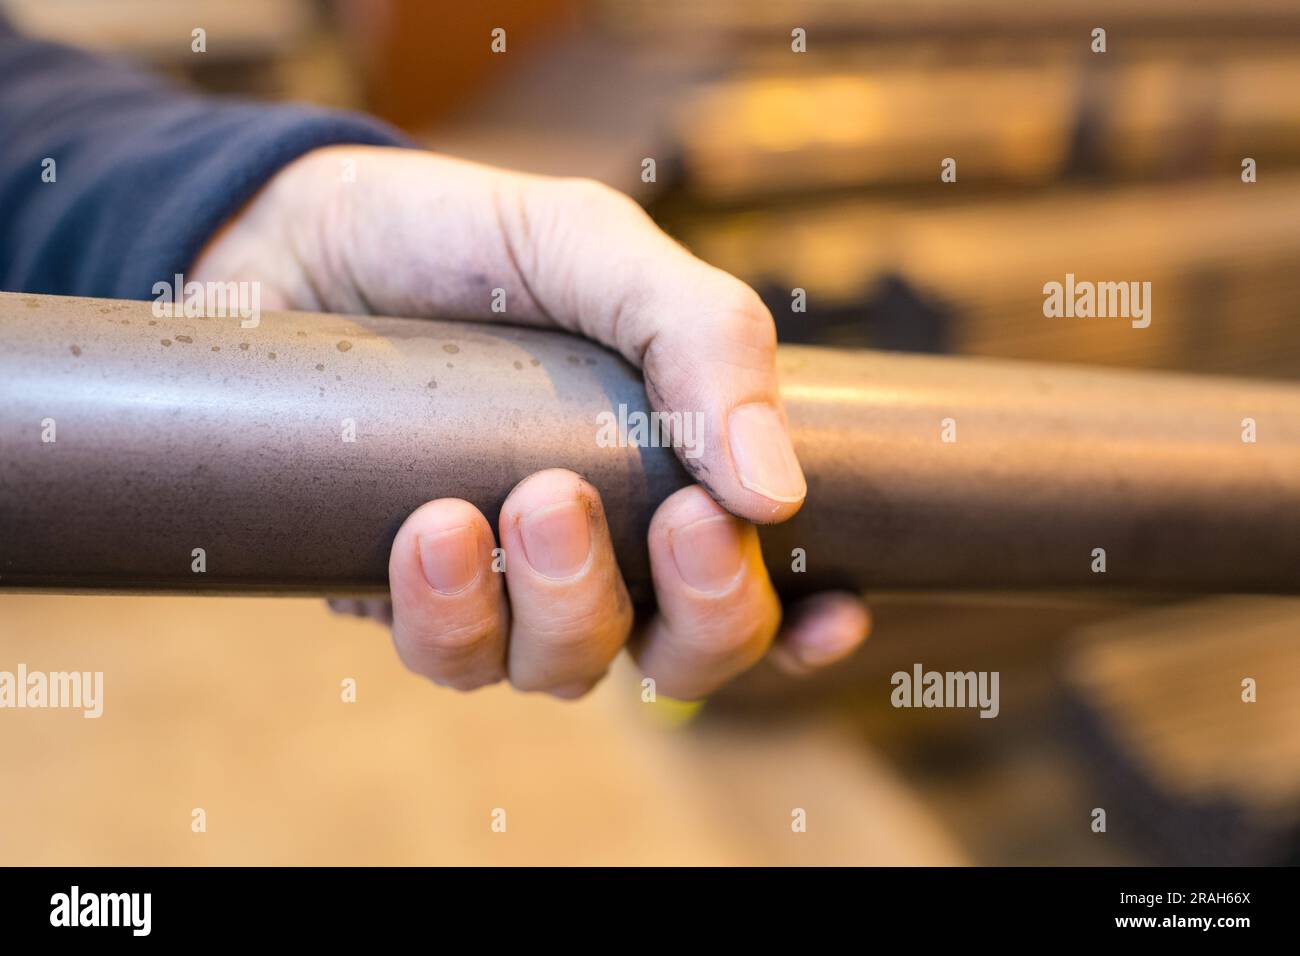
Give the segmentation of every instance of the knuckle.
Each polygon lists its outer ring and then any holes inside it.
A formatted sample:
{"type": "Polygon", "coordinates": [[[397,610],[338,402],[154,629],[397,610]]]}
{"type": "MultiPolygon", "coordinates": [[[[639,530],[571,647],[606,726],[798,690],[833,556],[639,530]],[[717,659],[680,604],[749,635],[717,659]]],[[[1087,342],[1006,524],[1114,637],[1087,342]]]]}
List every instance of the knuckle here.
{"type": "Polygon", "coordinates": [[[408,640],[414,649],[444,659],[452,661],[472,655],[475,651],[493,641],[496,637],[498,625],[495,616],[488,615],[451,623],[439,627],[421,628],[408,635],[408,640]]]}
{"type": "Polygon", "coordinates": [[[561,200],[565,206],[582,214],[593,215],[614,214],[634,212],[640,215],[644,214],[639,204],[627,194],[595,179],[584,177],[573,177],[559,180],[556,185],[561,200]]]}
{"type": "Polygon", "coordinates": [[[703,620],[692,630],[682,635],[683,642],[693,654],[707,661],[718,664],[749,664],[761,657],[778,630],[781,613],[779,602],[772,596],[767,596],[759,606],[735,606],[730,611],[703,620]]]}
{"type": "Polygon", "coordinates": [[[548,614],[532,623],[531,636],[537,645],[545,651],[565,654],[621,646],[631,632],[633,621],[633,612],[623,584],[619,582],[612,596],[605,596],[607,592],[595,599],[577,606],[553,605],[548,614]]]}
{"type": "Polygon", "coordinates": [[[775,325],[770,313],[756,292],[742,283],[737,283],[737,288],[720,295],[713,318],[714,326],[720,336],[726,340],[745,344],[747,348],[757,350],[762,353],[775,352],[777,339],[775,325]]]}
{"type": "Polygon", "coordinates": [[[764,325],[770,324],[771,318],[770,313],[759,294],[751,287],[741,280],[728,276],[727,289],[724,296],[729,311],[750,323],[759,322],[764,325]]]}

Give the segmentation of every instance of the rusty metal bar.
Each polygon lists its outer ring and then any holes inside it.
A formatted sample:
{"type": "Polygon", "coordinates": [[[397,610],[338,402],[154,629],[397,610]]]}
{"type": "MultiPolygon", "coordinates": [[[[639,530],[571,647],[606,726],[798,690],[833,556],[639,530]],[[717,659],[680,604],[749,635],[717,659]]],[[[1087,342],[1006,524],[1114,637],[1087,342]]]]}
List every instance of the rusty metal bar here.
{"type": "MultiPolygon", "coordinates": [[[[624,573],[641,597],[647,577],[644,532],[655,505],[687,480],[670,450],[599,446],[597,413],[646,407],[639,375],[611,352],[567,335],[483,324],[269,312],[250,330],[236,319],[157,318],[148,303],[0,294],[0,589],[346,594],[384,589],[389,542],[407,513],[430,498],[460,495],[494,517],[513,484],[540,468],[561,466],[583,473],[602,492],[624,573]],[[195,572],[194,549],[203,549],[204,571],[195,572]]],[[[861,588],[1048,589],[1300,592],[1300,387],[1291,384],[783,346],[779,358],[784,396],[811,490],[795,520],[761,532],[777,585],[788,593],[837,584],[861,588]],[[806,554],[806,573],[792,571],[792,550],[806,554]],[[1098,574],[1096,549],[1105,549],[1106,571],[1098,574]]]]}

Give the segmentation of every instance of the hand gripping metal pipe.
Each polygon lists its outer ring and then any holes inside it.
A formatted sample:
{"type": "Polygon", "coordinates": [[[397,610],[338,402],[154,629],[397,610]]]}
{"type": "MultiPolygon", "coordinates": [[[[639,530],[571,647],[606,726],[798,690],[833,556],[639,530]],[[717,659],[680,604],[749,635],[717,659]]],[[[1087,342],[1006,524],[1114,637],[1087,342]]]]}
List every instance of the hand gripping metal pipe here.
{"type": "MultiPolygon", "coordinates": [[[[601,446],[598,414],[647,411],[640,376],[620,358],[594,344],[563,334],[483,324],[293,313],[264,313],[257,328],[242,329],[237,318],[156,318],[148,303],[0,294],[0,589],[343,594],[384,590],[389,545],[403,518],[427,499],[459,495],[481,508],[492,522],[513,484],[541,468],[566,467],[586,476],[603,496],[620,563],[635,595],[646,597],[645,531],[656,504],[688,480],[670,449],[601,446]]],[[[783,594],[820,588],[1043,589],[1300,592],[1300,387],[1289,384],[783,346],[778,354],[783,395],[809,484],[808,501],[793,521],[761,530],[769,565],[783,594]]]]}

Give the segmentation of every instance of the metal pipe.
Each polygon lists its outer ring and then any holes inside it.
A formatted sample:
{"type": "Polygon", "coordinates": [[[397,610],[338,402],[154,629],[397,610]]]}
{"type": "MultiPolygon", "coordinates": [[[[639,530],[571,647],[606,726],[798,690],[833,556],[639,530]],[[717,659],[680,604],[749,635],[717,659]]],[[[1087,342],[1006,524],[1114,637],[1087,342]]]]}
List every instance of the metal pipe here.
{"type": "MultiPolygon", "coordinates": [[[[586,476],[602,493],[623,571],[641,598],[648,576],[644,534],[655,505],[688,480],[670,450],[599,446],[597,413],[647,408],[639,374],[611,352],[569,335],[485,324],[293,313],[263,313],[258,328],[242,329],[237,318],[157,318],[147,303],[0,294],[0,589],[354,594],[384,589],[389,542],[409,511],[435,496],[463,496],[494,519],[512,485],[542,467],[568,467],[586,476]]],[[[783,395],[809,482],[808,501],[794,521],[761,530],[770,568],[784,593],[840,584],[857,588],[1126,589],[1300,593],[1300,387],[1281,383],[782,346],[779,356],[783,395]],[[792,570],[794,549],[804,549],[806,572],[792,570]]]]}

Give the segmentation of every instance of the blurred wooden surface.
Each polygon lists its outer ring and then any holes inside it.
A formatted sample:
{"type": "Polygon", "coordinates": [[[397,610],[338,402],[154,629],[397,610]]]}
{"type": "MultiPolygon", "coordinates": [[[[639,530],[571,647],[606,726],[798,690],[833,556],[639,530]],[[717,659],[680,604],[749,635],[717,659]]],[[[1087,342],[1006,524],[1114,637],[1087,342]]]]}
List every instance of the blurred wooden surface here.
{"type": "Polygon", "coordinates": [[[97,721],[70,710],[0,710],[0,757],[8,783],[0,793],[0,862],[11,864],[652,864],[960,863],[965,857],[886,765],[858,740],[817,716],[765,727],[678,728],[663,717],[668,705],[641,703],[638,676],[622,663],[593,697],[574,705],[497,688],[465,696],[435,688],[401,670],[385,633],[375,624],[331,615],[319,601],[242,599],[8,596],[0,599],[0,670],[103,670],[105,711],[97,721]],[[791,833],[791,809],[807,810],[807,833],[791,833]],[[207,833],[191,833],[191,810],[206,810],[207,833]],[[491,832],[491,812],[506,809],[507,832],[491,832]],[[357,702],[342,702],[341,681],[357,680],[357,702]]]}

